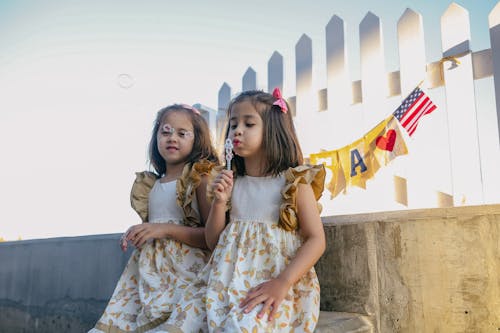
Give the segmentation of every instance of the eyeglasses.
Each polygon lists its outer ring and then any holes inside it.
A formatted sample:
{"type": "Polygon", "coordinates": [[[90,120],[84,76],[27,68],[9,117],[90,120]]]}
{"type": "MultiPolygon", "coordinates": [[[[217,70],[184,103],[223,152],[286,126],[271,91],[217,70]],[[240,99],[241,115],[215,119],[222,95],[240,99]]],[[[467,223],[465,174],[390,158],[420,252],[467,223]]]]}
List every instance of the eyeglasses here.
{"type": "Polygon", "coordinates": [[[194,134],[192,131],[181,129],[182,130],[177,130],[174,128],[169,124],[164,124],[161,129],[161,134],[167,137],[172,137],[175,132],[179,138],[188,140],[194,138],[194,134]]]}

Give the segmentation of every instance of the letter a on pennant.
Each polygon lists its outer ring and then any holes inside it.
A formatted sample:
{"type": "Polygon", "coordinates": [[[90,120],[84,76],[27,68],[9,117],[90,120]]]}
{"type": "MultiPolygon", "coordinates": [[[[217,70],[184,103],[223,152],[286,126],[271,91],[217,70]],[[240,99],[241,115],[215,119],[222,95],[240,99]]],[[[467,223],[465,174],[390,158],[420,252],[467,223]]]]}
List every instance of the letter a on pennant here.
{"type": "Polygon", "coordinates": [[[351,150],[350,154],[351,158],[351,169],[350,176],[353,177],[357,175],[356,168],[360,167],[360,171],[361,173],[366,172],[368,168],[367,167],[365,163],[358,150],[359,149],[353,149],[355,150],[351,150]]]}
{"type": "Polygon", "coordinates": [[[366,181],[372,177],[374,172],[372,163],[373,157],[369,149],[367,151],[367,146],[364,138],[363,138],[356,141],[350,145],[346,146],[339,150],[339,158],[341,162],[347,184],[363,188],[364,190],[366,187],[366,181]]]}

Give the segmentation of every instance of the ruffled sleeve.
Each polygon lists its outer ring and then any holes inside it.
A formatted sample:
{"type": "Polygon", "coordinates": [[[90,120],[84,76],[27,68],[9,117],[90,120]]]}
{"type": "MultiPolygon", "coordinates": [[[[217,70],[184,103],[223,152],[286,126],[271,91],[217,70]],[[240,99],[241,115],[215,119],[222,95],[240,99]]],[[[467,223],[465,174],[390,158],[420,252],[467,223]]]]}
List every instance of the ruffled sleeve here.
{"type": "Polygon", "coordinates": [[[184,168],[181,176],[178,180],[176,185],[177,199],[177,204],[182,208],[184,215],[184,223],[185,225],[194,227],[202,225],[199,214],[192,208],[193,198],[196,194],[196,188],[200,185],[202,177],[210,174],[215,165],[214,163],[207,160],[201,160],[192,164],[187,164],[184,168]]]}
{"type": "Polygon", "coordinates": [[[157,178],[157,177],[154,173],[146,171],[136,173],[136,178],[132,186],[130,198],[132,208],[137,212],[143,222],[148,222],[148,208],[149,194],[157,178]]]}
{"type": "MultiPolygon", "coordinates": [[[[285,186],[281,192],[283,199],[283,201],[280,207],[280,213],[279,226],[288,231],[295,230],[298,228],[297,213],[297,208],[296,203],[298,186],[300,183],[305,184],[310,184],[313,190],[316,201],[320,198],[324,189],[325,170],[323,165],[316,165],[312,166],[308,165],[301,165],[294,168],[289,168],[285,173],[286,182],[285,186]]],[[[318,210],[321,211],[321,206],[318,202],[318,210]]]]}

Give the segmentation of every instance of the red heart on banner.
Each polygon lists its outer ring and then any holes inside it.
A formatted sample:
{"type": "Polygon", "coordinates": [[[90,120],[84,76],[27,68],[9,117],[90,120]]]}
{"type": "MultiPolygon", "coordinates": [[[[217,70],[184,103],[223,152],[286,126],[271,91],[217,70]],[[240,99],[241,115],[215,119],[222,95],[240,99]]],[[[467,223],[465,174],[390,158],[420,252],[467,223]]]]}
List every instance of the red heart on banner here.
{"type": "Polygon", "coordinates": [[[391,129],[387,131],[386,136],[381,136],[377,137],[376,142],[376,146],[382,150],[391,151],[393,150],[397,135],[395,130],[391,129]]]}

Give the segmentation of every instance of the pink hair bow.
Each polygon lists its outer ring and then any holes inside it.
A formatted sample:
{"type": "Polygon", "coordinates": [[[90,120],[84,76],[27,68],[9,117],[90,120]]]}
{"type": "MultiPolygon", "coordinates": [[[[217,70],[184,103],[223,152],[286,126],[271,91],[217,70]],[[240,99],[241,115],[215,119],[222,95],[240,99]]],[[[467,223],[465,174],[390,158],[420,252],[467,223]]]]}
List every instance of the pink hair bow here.
{"type": "Polygon", "coordinates": [[[277,86],[273,91],[273,98],[274,96],[277,100],[272,104],[275,105],[276,105],[280,107],[282,112],[285,113],[287,113],[288,109],[285,101],[282,97],[282,95],[280,90],[277,86]]]}

